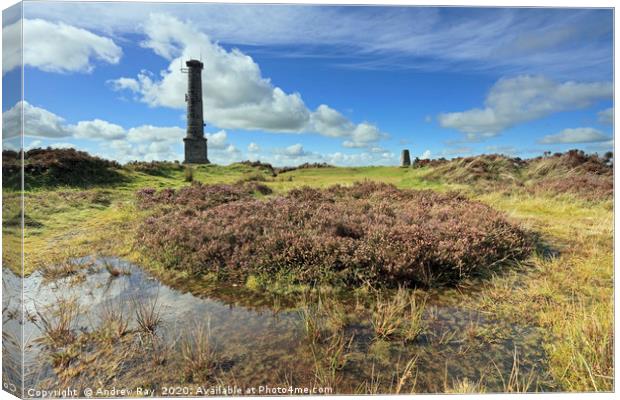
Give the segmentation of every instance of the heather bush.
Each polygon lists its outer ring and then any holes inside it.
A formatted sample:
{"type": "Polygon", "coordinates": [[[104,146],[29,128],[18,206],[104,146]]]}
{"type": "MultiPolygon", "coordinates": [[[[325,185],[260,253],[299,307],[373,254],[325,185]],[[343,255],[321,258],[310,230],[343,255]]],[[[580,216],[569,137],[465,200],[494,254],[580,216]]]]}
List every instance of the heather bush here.
{"type": "MultiPolygon", "coordinates": [[[[125,178],[119,172],[121,166],[116,162],[93,156],[85,152],[72,149],[35,148],[24,152],[24,181],[26,188],[46,186],[71,186],[86,187],[96,185],[109,184],[122,182],[125,178]]],[[[3,186],[19,188],[20,183],[20,154],[12,151],[3,151],[3,186]]]]}
{"type": "Polygon", "coordinates": [[[165,189],[158,191],[151,188],[140,189],[136,194],[138,200],[137,204],[139,208],[146,209],[158,206],[173,206],[178,209],[183,210],[191,210],[200,211],[208,209],[218,205],[238,200],[252,198],[251,194],[255,189],[255,185],[242,185],[238,184],[234,185],[221,184],[215,185],[204,185],[199,182],[192,182],[192,184],[177,190],[173,189],[165,189]]]}
{"type": "Polygon", "coordinates": [[[611,199],[613,196],[613,176],[587,174],[574,176],[569,179],[560,177],[556,178],[545,178],[528,187],[529,192],[538,194],[542,193],[549,194],[561,194],[563,193],[575,195],[580,198],[589,201],[599,201],[602,199],[611,199]]]}
{"type": "Polygon", "coordinates": [[[276,169],[278,174],[297,170],[302,169],[307,169],[330,168],[334,168],[334,166],[326,163],[325,162],[321,163],[310,163],[306,162],[297,166],[293,166],[281,167],[276,169]]]}
{"type": "Polygon", "coordinates": [[[432,284],[449,283],[484,271],[505,260],[521,259],[529,254],[533,245],[531,236],[505,219],[502,214],[481,203],[470,201],[457,194],[440,194],[430,191],[400,190],[390,185],[366,181],[349,187],[336,186],[323,190],[308,188],[296,189],[286,195],[260,200],[253,198],[244,186],[212,186],[194,185],[177,191],[165,190],[160,192],[142,190],[138,195],[140,205],[149,207],[164,203],[165,211],[156,212],[139,227],[137,241],[143,251],[165,267],[200,273],[214,272],[222,276],[244,281],[253,273],[269,276],[288,274],[298,282],[311,283],[324,282],[354,284],[369,281],[381,284],[432,284]]]}
{"type": "Polygon", "coordinates": [[[148,162],[142,161],[132,161],[125,164],[125,168],[138,172],[144,173],[149,175],[158,176],[167,176],[170,172],[175,170],[179,170],[183,168],[181,164],[177,162],[161,161],[152,161],[148,162]]]}

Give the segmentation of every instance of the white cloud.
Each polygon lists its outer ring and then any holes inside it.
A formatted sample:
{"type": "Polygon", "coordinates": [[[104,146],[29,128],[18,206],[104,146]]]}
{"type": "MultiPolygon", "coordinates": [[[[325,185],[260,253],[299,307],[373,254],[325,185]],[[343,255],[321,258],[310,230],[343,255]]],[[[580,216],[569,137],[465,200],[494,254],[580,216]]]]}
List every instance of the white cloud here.
{"type": "Polygon", "coordinates": [[[207,133],[206,136],[208,140],[208,145],[209,149],[226,149],[228,145],[228,141],[227,132],[223,130],[221,130],[213,134],[207,133]]]}
{"type": "Polygon", "coordinates": [[[299,144],[294,144],[287,147],[283,149],[277,149],[274,151],[275,153],[291,157],[297,157],[309,154],[304,150],[303,145],[298,143],[299,144]]]}
{"type": "MultiPolygon", "coordinates": [[[[80,121],[73,125],[66,124],[64,118],[42,108],[37,107],[25,102],[19,102],[13,107],[3,113],[3,148],[18,148],[18,144],[7,143],[7,139],[19,137],[20,117],[20,109],[23,104],[25,124],[25,132],[27,137],[53,138],[71,137],[96,141],[97,145],[96,153],[102,156],[124,162],[132,160],[171,160],[180,158],[179,150],[182,145],[182,139],[186,131],[179,127],[160,127],[149,125],[143,125],[125,130],[122,126],[98,119],[87,121],[80,121]]],[[[75,144],[66,143],[51,143],[51,147],[75,147],[75,144]]],[[[36,140],[31,143],[42,143],[36,140]]]]}
{"type": "Polygon", "coordinates": [[[240,152],[234,145],[230,144],[226,147],[225,151],[230,154],[240,154],[240,152]]]}
{"type": "Polygon", "coordinates": [[[306,124],[310,115],[298,93],[288,94],[272,84],[270,80],[262,77],[259,66],[250,57],[235,49],[228,51],[211,41],[209,37],[190,24],[164,14],[152,14],[143,26],[146,38],[141,44],[170,61],[170,65],[161,75],[161,79],[145,71],[139,74],[136,81],[125,77],[111,82],[116,89],[128,89],[138,92],[142,101],[152,106],[161,106],[175,108],[185,108],[186,76],[180,71],[183,61],[202,54],[204,63],[203,82],[203,99],[205,119],[216,125],[224,128],[247,129],[263,129],[271,131],[300,131],[306,124]]]}
{"type": "Polygon", "coordinates": [[[597,113],[598,117],[598,122],[602,124],[613,124],[614,113],[614,109],[615,108],[611,107],[597,113]]]}
{"type": "Polygon", "coordinates": [[[485,101],[485,107],[459,112],[439,114],[438,118],[440,125],[445,128],[453,128],[466,134],[469,140],[491,137],[517,124],[542,118],[554,113],[587,107],[599,100],[611,98],[613,93],[613,85],[609,82],[582,83],[571,81],[559,83],[542,76],[534,76],[525,75],[512,78],[502,78],[491,88],[485,101]]]}
{"type": "Polygon", "coordinates": [[[65,137],[73,135],[70,128],[65,125],[63,118],[42,108],[36,107],[25,101],[20,101],[11,108],[3,113],[3,137],[8,138],[18,137],[21,133],[21,116],[23,106],[24,128],[24,132],[25,136],[48,137],[52,138],[57,137],[65,137]]]}
{"type": "Polygon", "coordinates": [[[313,130],[321,133],[325,136],[332,137],[339,137],[348,136],[354,127],[350,121],[339,112],[322,103],[312,114],[310,122],[313,130]]]}
{"type": "Polygon", "coordinates": [[[388,135],[380,131],[376,125],[365,122],[356,125],[350,121],[339,112],[323,104],[318,107],[311,115],[309,125],[309,129],[329,137],[338,137],[349,138],[343,142],[343,147],[354,148],[362,148],[367,147],[383,138],[387,138],[388,135]]]}
{"type": "Polygon", "coordinates": [[[61,149],[76,148],[75,144],[62,142],[56,142],[58,143],[53,143],[48,146],[52,148],[61,149]]]}
{"type": "Polygon", "coordinates": [[[181,158],[178,148],[179,144],[167,141],[143,142],[131,142],[125,139],[123,140],[117,140],[101,142],[99,149],[102,156],[124,162],[136,160],[141,161],[150,161],[177,160],[181,158]]]}
{"type": "Polygon", "coordinates": [[[256,153],[260,151],[260,146],[257,144],[253,142],[251,142],[248,146],[248,152],[252,153],[256,153]]]}
{"type": "Polygon", "coordinates": [[[102,139],[111,140],[123,138],[126,134],[124,128],[118,125],[114,124],[99,119],[95,119],[91,121],[79,121],[76,125],[69,127],[75,137],[79,138],[102,139]]]}
{"type": "Polygon", "coordinates": [[[28,150],[41,147],[43,143],[41,140],[34,140],[24,146],[26,150],[28,150]]]}
{"type": "Polygon", "coordinates": [[[140,86],[137,80],[133,78],[122,77],[116,79],[108,80],[107,83],[111,85],[113,89],[117,91],[124,90],[130,90],[135,92],[139,90],[140,86]]]}
{"type": "Polygon", "coordinates": [[[179,127],[160,127],[149,125],[144,125],[132,128],[127,131],[127,140],[134,142],[175,142],[180,143],[185,134],[185,130],[179,127]]]}
{"type": "Polygon", "coordinates": [[[159,106],[180,109],[185,107],[186,77],[180,70],[185,60],[201,55],[204,63],[203,80],[203,100],[205,120],[221,128],[232,129],[263,130],[269,132],[284,132],[291,133],[314,132],[325,136],[346,138],[358,148],[387,136],[375,126],[366,122],[355,124],[338,112],[325,105],[320,105],[314,112],[308,109],[299,93],[286,93],[262,75],[259,65],[249,56],[237,49],[227,50],[216,43],[194,25],[163,14],[152,14],[144,26],[145,40],[140,44],[170,61],[169,67],[158,76],[143,70],[135,79],[124,77],[109,82],[115,90],[130,90],[137,94],[140,100],[151,106],[159,106]]]}
{"type": "Polygon", "coordinates": [[[431,151],[427,149],[420,155],[420,159],[430,159],[431,155],[431,151]]]}
{"type": "MultiPolygon", "coordinates": [[[[111,39],[97,35],[87,30],[62,23],[55,23],[40,19],[23,19],[23,42],[27,45],[23,46],[23,64],[49,72],[58,72],[62,73],[75,72],[90,72],[94,69],[93,61],[97,60],[112,64],[117,64],[122,56],[122,49],[114,43],[111,39]]],[[[3,74],[21,65],[20,51],[21,41],[19,40],[22,27],[20,21],[3,28],[3,34],[8,38],[5,42],[5,58],[3,62],[3,74]]]]}
{"type": "Polygon", "coordinates": [[[548,135],[539,140],[539,143],[544,144],[578,143],[584,143],[601,142],[610,140],[610,137],[596,129],[588,127],[582,127],[578,128],[570,128],[553,135],[548,135]]]}
{"type": "Polygon", "coordinates": [[[369,146],[367,150],[372,153],[383,153],[387,151],[386,149],[380,146],[369,146]]]}

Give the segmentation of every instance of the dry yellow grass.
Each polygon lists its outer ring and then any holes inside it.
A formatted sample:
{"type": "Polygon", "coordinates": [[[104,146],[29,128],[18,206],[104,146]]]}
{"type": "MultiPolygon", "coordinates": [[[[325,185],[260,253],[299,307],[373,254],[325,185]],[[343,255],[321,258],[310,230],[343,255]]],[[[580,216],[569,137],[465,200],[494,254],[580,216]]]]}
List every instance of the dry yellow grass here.
{"type": "Polygon", "coordinates": [[[565,196],[561,198],[546,198],[527,196],[513,196],[507,197],[496,194],[488,194],[480,199],[506,212],[542,234],[542,239],[556,254],[542,250],[528,261],[529,267],[524,270],[516,270],[490,280],[479,293],[468,300],[473,306],[489,311],[498,316],[540,326],[549,333],[545,347],[549,358],[548,362],[554,378],[565,391],[609,391],[613,389],[613,216],[610,202],[588,203],[565,196]]]}

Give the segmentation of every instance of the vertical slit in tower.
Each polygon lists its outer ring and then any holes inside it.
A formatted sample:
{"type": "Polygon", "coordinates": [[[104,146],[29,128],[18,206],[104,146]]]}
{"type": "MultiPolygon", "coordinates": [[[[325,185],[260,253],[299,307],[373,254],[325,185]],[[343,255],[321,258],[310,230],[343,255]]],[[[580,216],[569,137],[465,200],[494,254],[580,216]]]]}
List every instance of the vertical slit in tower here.
{"type": "Polygon", "coordinates": [[[203,105],[202,102],[202,87],[201,76],[204,65],[201,61],[195,60],[190,60],[185,63],[188,68],[182,71],[188,73],[188,91],[186,95],[187,109],[187,130],[186,137],[183,139],[184,143],[185,163],[202,164],[208,164],[209,162],[207,155],[207,140],[204,136],[203,105]]]}

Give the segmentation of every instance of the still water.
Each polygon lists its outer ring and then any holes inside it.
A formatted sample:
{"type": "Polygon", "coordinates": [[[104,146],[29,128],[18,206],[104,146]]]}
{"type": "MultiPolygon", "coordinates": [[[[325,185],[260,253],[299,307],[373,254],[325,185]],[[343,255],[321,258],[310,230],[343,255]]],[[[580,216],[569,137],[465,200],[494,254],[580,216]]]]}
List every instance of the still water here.
{"type": "MultiPolygon", "coordinates": [[[[163,283],[138,266],[116,258],[82,259],[91,265],[80,274],[47,282],[38,271],[25,278],[20,278],[7,269],[3,269],[3,316],[6,334],[2,345],[5,359],[20,360],[19,338],[23,331],[26,387],[37,387],[43,382],[50,387],[54,385],[55,373],[45,348],[38,339],[42,334],[37,316],[51,312],[58,303],[70,299],[78,304],[80,311],[74,325],[80,332],[89,332],[99,326],[103,308],[118,307],[130,315],[136,301],[156,302],[162,320],[157,333],[172,349],[182,335],[202,327],[206,328],[219,360],[219,373],[211,379],[219,384],[252,385],[287,385],[312,386],[324,381],[316,377],[325,371],[318,371],[330,349],[326,348],[319,352],[309,344],[299,307],[295,300],[261,293],[240,287],[222,287],[206,282],[177,282],[171,285],[163,283]],[[24,321],[19,317],[19,299],[10,296],[17,292],[20,285],[24,287],[24,321]],[[124,273],[113,277],[103,266],[105,262],[124,273]]],[[[424,318],[427,322],[423,332],[414,342],[377,340],[374,335],[367,306],[350,296],[339,299],[347,313],[347,322],[342,333],[346,341],[346,363],[334,370],[329,383],[335,393],[354,393],[419,392],[444,392],[464,381],[472,383],[483,382],[486,392],[505,391],[511,374],[515,372],[515,353],[518,360],[519,379],[530,381],[529,390],[553,390],[553,386],[546,378],[546,367],[540,332],[536,329],[488,319],[477,312],[443,304],[438,300],[427,302],[424,318]]],[[[132,365],[123,370],[134,375],[138,367],[148,382],[149,369],[142,365],[132,365]]],[[[132,319],[129,326],[134,329],[137,323],[132,319]]],[[[176,376],[170,371],[170,380],[176,376]]]]}

